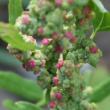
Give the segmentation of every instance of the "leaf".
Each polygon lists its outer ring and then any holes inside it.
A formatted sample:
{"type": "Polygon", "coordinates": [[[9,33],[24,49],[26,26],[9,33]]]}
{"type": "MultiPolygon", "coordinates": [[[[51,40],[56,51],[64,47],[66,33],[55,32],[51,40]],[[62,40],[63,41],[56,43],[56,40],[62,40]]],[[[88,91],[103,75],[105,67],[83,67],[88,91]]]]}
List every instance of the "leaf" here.
{"type": "Polygon", "coordinates": [[[93,94],[90,99],[90,101],[95,102],[100,102],[108,96],[110,95],[110,78],[107,80],[106,80],[100,84],[100,85],[96,87],[93,94]]]}
{"type": "Polygon", "coordinates": [[[94,23],[94,27],[95,33],[98,31],[110,31],[110,14],[105,8],[100,0],[90,0],[89,4],[90,6],[90,8],[91,6],[96,15],[95,14],[95,18],[93,22],[94,23]]]}
{"type": "Polygon", "coordinates": [[[94,71],[92,73],[90,77],[89,86],[95,87],[101,83],[102,81],[107,80],[110,78],[110,74],[109,76],[108,72],[104,67],[100,66],[101,67],[96,67],[98,68],[94,71]]]}
{"type": "Polygon", "coordinates": [[[12,110],[41,110],[41,108],[36,106],[37,105],[27,102],[21,101],[14,103],[14,102],[10,100],[7,100],[4,102],[4,106],[9,109],[12,110]]]}
{"type": "Polygon", "coordinates": [[[11,45],[12,47],[18,49],[22,51],[27,51],[35,49],[36,46],[33,44],[29,42],[27,42],[23,39],[22,35],[20,35],[18,30],[12,25],[3,23],[0,23],[0,38],[11,45]]]}
{"type": "Polygon", "coordinates": [[[89,0],[75,0],[75,3],[79,5],[86,5],[87,4],[89,0]]]}
{"type": "Polygon", "coordinates": [[[110,13],[105,13],[104,16],[103,21],[100,27],[100,31],[110,31],[110,13]]]}
{"type": "Polygon", "coordinates": [[[104,99],[104,100],[99,103],[98,104],[98,109],[96,110],[109,110],[110,106],[110,96],[104,99]]]}
{"type": "Polygon", "coordinates": [[[18,110],[41,110],[39,106],[38,108],[35,104],[32,104],[28,102],[18,102],[14,104],[17,106],[18,110]]]}
{"type": "Polygon", "coordinates": [[[24,98],[25,99],[30,100],[32,101],[37,100],[42,98],[43,93],[41,89],[36,83],[35,81],[24,79],[21,77],[17,75],[12,72],[7,72],[1,71],[0,74],[0,88],[4,89],[15,94],[24,98]]]}
{"type": "Polygon", "coordinates": [[[21,65],[21,63],[15,58],[17,57],[14,57],[7,52],[7,51],[0,48],[0,63],[2,64],[6,64],[8,66],[14,67],[15,68],[19,68],[17,67],[21,65]],[[10,64],[11,64],[11,65],[10,66],[10,64]]]}
{"type": "Polygon", "coordinates": [[[9,12],[9,21],[11,24],[15,24],[16,18],[17,20],[17,17],[21,15],[23,10],[22,4],[22,0],[9,0],[9,6],[8,4],[9,12]]]}

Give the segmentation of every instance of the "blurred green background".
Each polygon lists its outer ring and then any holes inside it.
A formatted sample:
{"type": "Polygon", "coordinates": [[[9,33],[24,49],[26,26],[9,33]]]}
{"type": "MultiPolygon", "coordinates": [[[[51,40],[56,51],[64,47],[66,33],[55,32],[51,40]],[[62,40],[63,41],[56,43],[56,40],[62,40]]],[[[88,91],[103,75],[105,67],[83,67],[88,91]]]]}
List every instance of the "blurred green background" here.
{"type": "MultiPolygon", "coordinates": [[[[90,84],[94,86],[97,84],[98,84],[104,80],[105,79],[109,78],[110,76],[109,77],[110,69],[110,32],[102,32],[98,33],[96,38],[96,42],[98,46],[103,52],[103,57],[102,57],[100,65],[103,66],[99,68],[96,72],[97,73],[93,75],[91,79],[90,84]],[[100,68],[105,68],[103,69],[100,68]]],[[[13,56],[9,55],[6,49],[6,44],[2,41],[0,39],[0,70],[6,70],[13,71],[23,76],[24,77],[30,78],[34,79],[35,78],[32,74],[28,72],[28,73],[24,70],[20,64],[21,63],[17,61],[13,56]]],[[[8,8],[7,3],[8,5],[8,0],[0,0],[0,23],[1,21],[6,22],[8,22],[8,8]]],[[[15,97],[15,96],[2,90],[0,90],[0,110],[5,110],[2,105],[2,101],[5,99],[9,98],[13,98],[15,100],[21,99],[19,97],[15,97]]],[[[99,106],[98,110],[110,110],[110,97],[107,98],[103,101],[100,103],[99,102],[99,106]]],[[[102,1],[107,9],[110,10],[110,0],[102,0],[102,1]]],[[[25,10],[30,0],[23,0],[23,6],[25,10]]]]}

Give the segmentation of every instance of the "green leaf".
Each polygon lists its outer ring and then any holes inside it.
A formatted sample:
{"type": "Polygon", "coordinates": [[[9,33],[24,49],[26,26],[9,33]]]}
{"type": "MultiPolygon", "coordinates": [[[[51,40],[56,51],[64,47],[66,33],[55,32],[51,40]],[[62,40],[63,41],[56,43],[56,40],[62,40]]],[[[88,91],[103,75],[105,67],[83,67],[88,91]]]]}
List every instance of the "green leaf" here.
{"type": "Polygon", "coordinates": [[[38,108],[35,104],[32,104],[28,102],[18,102],[14,104],[17,106],[18,110],[41,110],[39,106],[38,108]]]}
{"type": "Polygon", "coordinates": [[[89,0],[75,0],[75,3],[79,5],[86,5],[87,4],[89,0]]]}
{"type": "Polygon", "coordinates": [[[14,67],[15,68],[19,68],[17,67],[22,65],[21,64],[16,58],[17,57],[14,57],[5,50],[0,48],[0,63],[2,64],[6,64],[8,66],[14,67]],[[10,64],[11,64],[11,65],[10,66],[10,64]]]}
{"type": "Polygon", "coordinates": [[[17,17],[21,15],[23,10],[22,5],[22,0],[9,0],[9,7],[8,5],[9,11],[9,21],[11,24],[15,24],[15,22],[17,18],[17,17]]]}
{"type": "Polygon", "coordinates": [[[91,6],[96,15],[95,14],[95,18],[93,22],[94,24],[94,29],[95,33],[98,31],[110,31],[110,14],[105,8],[100,0],[90,0],[89,4],[90,6],[90,8],[91,6]]]}
{"type": "Polygon", "coordinates": [[[104,16],[103,21],[100,27],[100,30],[98,31],[110,31],[110,13],[104,13],[104,16]]]}
{"type": "Polygon", "coordinates": [[[97,69],[93,71],[90,77],[89,86],[96,87],[98,86],[96,85],[99,85],[102,81],[107,80],[110,78],[110,75],[109,75],[107,70],[105,70],[107,69],[101,66],[100,66],[98,67],[97,68],[97,69]]]}
{"type": "Polygon", "coordinates": [[[12,25],[3,23],[0,23],[0,38],[11,45],[12,47],[18,49],[22,51],[27,51],[35,49],[37,47],[35,45],[29,42],[27,42],[23,39],[22,35],[20,35],[18,30],[12,25]]]}
{"type": "Polygon", "coordinates": [[[110,96],[104,99],[104,100],[97,104],[98,106],[97,110],[109,110],[110,106],[110,96]]]}
{"type": "Polygon", "coordinates": [[[91,97],[90,101],[95,102],[100,102],[108,96],[110,95],[110,78],[107,80],[103,81],[100,85],[96,87],[92,96],[91,97]]]}
{"type": "Polygon", "coordinates": [[[42,98],[43,93],[41,89],[36,83],[35,81],[24,79],[21,77],[11,72],[7,72],[1,71],[0,74],[0,88],[4,89],[15,94],[24,98],[25,99],[33,101],[33,100],[37,100],[42,98]]]}
{"type": "Polygon", "coordinates": [[[4,102],[4,106],[9,109],[12,110],[41,110],[41,108],[36,106],[37,105],[27,102],[21,101],[14,103],[13,101],[9,100],[8,100],[4,102]]]}

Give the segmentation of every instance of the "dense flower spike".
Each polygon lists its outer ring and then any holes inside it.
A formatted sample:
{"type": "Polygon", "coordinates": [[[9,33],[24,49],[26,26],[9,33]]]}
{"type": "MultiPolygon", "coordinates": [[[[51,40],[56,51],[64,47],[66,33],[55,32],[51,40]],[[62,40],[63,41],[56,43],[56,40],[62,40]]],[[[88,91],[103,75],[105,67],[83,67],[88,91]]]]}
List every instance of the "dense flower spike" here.
{"type": "Polygon", "coordinates": [[[37,77],[37,82],[43,89],[47,89],[48,91],[47,95],[50,95],[49,106],[50,110],[72,110],[73,107],[76,110],[95,110],[95,104],[89,102],[89,96],[92,92],[92,88],[85,85],[84,79],[84,75],[79,73],[81,73],[84,64],[88,64],[92,66],[96,66],[98,62],[101,55],[100,50],[96,46],[93,40],[88,37],[88,31],[90,34],[90,30],[93,26],[92,20],[93,22],[93,10],[88,5],[88,3],[84,2],[80,2],[80,0],[31,0],[28,7],[29,11],[20,16],[16,21],[15,25],[19,30],[22,37],[26,42],[31,42],[36,46],[36,50],[31,50],[28,52],[22,52],[8,45],[9,52],[11,53],[22,62],[24,68],[28,71],[32,71],[37,77]],[[39,38],[41,41],[41,45],[36,44],[36,38],[39,38]]]}

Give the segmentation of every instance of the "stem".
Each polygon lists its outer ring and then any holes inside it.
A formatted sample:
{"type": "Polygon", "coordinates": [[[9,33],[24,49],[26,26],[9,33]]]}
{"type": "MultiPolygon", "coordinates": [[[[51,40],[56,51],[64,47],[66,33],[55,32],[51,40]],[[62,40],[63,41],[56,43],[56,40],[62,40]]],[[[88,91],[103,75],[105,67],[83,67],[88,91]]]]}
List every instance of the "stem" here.
{"type": "Polygon", "coordinates": [[[94,39],[95,35],[96,35],[97,31],[93,31],[93,32],[90,37],[91,40],[94,39]]]}
{"type": "Polygon", "coordinates": [[[91,36],[90,35],[90,39],[94,39],[94,38],[96,34],[100,28],[101,26],[105,15],[103,13],[103,15],[100,22],[97,27],[93,32],[91,36]]]}

